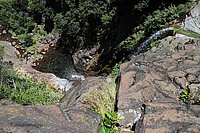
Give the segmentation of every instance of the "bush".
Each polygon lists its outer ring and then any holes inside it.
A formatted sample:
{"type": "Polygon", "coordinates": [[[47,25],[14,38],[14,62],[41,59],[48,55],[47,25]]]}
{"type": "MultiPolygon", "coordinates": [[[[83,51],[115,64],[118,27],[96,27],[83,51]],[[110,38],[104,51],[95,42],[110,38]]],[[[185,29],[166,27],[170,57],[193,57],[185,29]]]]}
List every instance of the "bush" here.
{"type": "Polygon", "coordinates": [[[106,81],[103,83],[102,84],[97,90],[92,90],[89,92],[88,93],[86,98],[85,96],[85,100],[93,107],[95,111],[102,115],[105,115],[106,112],[110,112],[114,111],[114,107],[116,92],[116,86],[113,79],[112,80],[110,83],[106,81]]]}
{"type": "Polygon", "coordinates": [[[41,105],[48,104],[52,104],[53,102],[57,102],[61,99],[62,95],[62,94],[54,92],[53,90],[49,89],[47,89],[45,84],[43,83],[36,84],[34,81],[30,80],[26,81],[26,83],[18,82],[17,82],[16,86],[21,86],[21,88],[16,87],[18,88],[10,94],[10,99],[16,102],[17,103],[25,105],[30,104],[43,104],[41,105]]]}
{"type": "Polygon", "coordinates": [[[112,111],[113,112],[106,112],[102,119],[103,119],[102,122],[101,128],[100,129],[100,133],[113,133],[118,130],[117,126],[117,122],[120,120],[123,120],[124,118],[123,116],[119,117],[116,113],[112,111]]]}
{"type": "Polygon", "coordinates": [[[3,99],[9,99],[16,102],[17,103],[26,105],[29,104],[50,104],[54,102],[58,102],[62,97],[63,95],[50,89],[46,88],[46,85],[43,83],[37,83],[30,78],[28,77],[23,77],[25,78],[19,77],[19,76],[12,68],[12,66],[8,63],[2,62],[2,57],[3,49],[4,48],[0,47],[0,92],[0,100],[3,99]]]}

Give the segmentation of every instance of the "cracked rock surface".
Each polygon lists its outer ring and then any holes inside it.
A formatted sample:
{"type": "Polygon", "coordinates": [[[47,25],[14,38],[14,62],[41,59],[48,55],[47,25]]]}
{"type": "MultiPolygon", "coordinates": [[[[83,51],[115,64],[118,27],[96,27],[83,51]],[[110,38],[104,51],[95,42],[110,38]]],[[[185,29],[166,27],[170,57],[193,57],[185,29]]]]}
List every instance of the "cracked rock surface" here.
{"type": "Polygon", "coordinates": [[[119,114],[125,116],[125,120],[121,121],[120,123],[122,127],[127,128],[138,133],[150,133],[181,132],[198,132],[200,129],[200,125],[199,110],[200,106],[195,103],[189,103],[192,105],[187,105],[179,100],[180,94],[184,89],[188,88],[196,94],[200,92],[200,43],[194,39],[184,36],[178,36],[170,36],[161,40],[159,46],[153,50],[147,52],[136,56],[132,58],[132,60],[121,65],[120,74],[118,98],[118,103],[117,108],[119,114]]]}
{"type": "Polygon", "coordinates": [[[69,90],[60,103],[56,103],[52,105],[34,105],[24,106],[16,104],[10,101],[2,100],[0,102],[0,133],[35,133],[39,132],[44,133],[98,133],[100,128],[101,122],[101,116],[92,110],[92,109],[84,100],[85,96],[91,89],[95,89],[100,86],[105,79],[101,78],[94,77],[90,77],[85,80],[81,85],[75,88],[69,90]]]}

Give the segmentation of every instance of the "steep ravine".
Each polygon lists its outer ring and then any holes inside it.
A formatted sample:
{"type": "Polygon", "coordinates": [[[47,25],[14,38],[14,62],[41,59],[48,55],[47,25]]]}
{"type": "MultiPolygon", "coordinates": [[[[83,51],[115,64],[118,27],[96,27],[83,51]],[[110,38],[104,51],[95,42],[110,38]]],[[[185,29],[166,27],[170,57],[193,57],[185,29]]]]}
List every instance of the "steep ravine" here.
{"type": "MultiPolygon", "coordinates": [[[[193,91],[199,91],[200,76],[199,74],[200,62],[199,41],[179,34],[175,36],[170,36],[160,40],[160,45],[154,49],[133,57],[131,61],[122,64],[120,70],[120,75],[117,84],[119,90],[117,98],[118,102],[116,106],[118,114],[125,116],[125,119],[120,121],[119,132],[151,133],[180,132],[192,132],[196,133],[200,130],[199,105],[191,102],[190,106],[179,100],[180,92],[183,90],[180,88],[185,88],[189,87],[193,91]]],[[[59,104],[47,106],[23,106],[14,104],[7,101],[1,101],[0,112],[0,130],[6,132],[34,132],[38,131],[45,132],[82,133],[90,132],[94,133],[98,133],[100,128],[101,118],[97,113],[92,110],[85,99],[85,97],[90,91],[98,89],[106,80],[104,77],[88,77],[81,85],[69,90],[65,96],[59,104]]]]}
{"type": "MultiPolygon", "coordinates": [[[[151,133],[182,132],[199,132],[200,128],[199,107],[199,102],[194,102],[192,98],[189,104],[182,103],[179,98],[182,91],[186,88],[190,88],[192,93],[199,94],[200,89],[200,45],[199,40],[193,38],[178,34],[174,36],[169,36],[159,40],[159,45],[148,51],[145,50],[146,46],[142,48],[138,48],[139,52],[128,62],[123,63],[120,68],[120,73],[117,80],[118,91],[117,96],[116,110],[119,115],[125,116],[124,120],[120,121],[119,126],[120,127],[119,132],[151,133]]],[[[0,101],[0,132],[52,132],[75,133],[88,133],[86,132],[98,133],[102,119],[100,115],[92,110],[91,104],[89,106],[85,97],[89,91],[98,89],[105,82],[111,83],[104,77],[87,77],[80,85],[68,90],[64,98],[58,103],[48,106],[41,105],[27,106],[18,105],[8,101],[0,101]]],[[[16,51],[8,42],[2,42],[7,48],[6,60],[16,62],[15,66],[22,67],[31,73],[36,80],[43,80],[43,78],[50,79],[56,75],[53,75],[40,72],[33,69],[24,62],[20,62],[14,53],[8,50],[16,51]]],[[[58,53],[54,54],[56,55],[50,54],[53,58],[48,58],[50,63],[58,53]]],[[[50,67],[43,64],[44,68],[40,69],[47,73],[46,68],[50,67]]],[[[148,41],[142,44],[151,44],[148,41]]],[[[51,72],[58,69],[57,68],[53,68],[51,72]]],[[[193,98],[198,98],[197,94],[193,98]]],[[[61,53],[60,57],[64,57],[61,53]]],[[[61,73],[58,75],[66,75],[61,73]]],[[[152,37],[155,41],[154,35],[152,37]]],[[[60,63],[59,60],[56,64],[60,63]]]]}

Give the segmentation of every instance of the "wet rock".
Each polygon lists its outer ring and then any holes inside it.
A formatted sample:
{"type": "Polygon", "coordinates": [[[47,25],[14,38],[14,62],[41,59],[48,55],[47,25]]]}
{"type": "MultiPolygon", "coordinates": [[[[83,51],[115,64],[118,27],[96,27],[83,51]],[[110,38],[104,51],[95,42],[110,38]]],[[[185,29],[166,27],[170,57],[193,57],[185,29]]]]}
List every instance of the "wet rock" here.
{"type": "Polygon", "coordinates": [[[100,45],[97,45],[92,48],[88,49],[89,48],[79,50],[72,55],[73,60],[75,68],[80,72],[83,73],[91,75],[93,75],[93,73],[99,73],[94,71],[96,70],[93,69],[95,69],[100,55],[99,56],[98,52],[100,45]]]}
{"type": "Polygon", "coordinates": [[[66,92],[74,86],[72,85],[73,83],[66,79],[63,79],[58,77],[54,77],[49,81],[47,82],[49,82],[48,86],[51,88],[55,89],[56,90],[60,90],[62,92],[66,92]]]}

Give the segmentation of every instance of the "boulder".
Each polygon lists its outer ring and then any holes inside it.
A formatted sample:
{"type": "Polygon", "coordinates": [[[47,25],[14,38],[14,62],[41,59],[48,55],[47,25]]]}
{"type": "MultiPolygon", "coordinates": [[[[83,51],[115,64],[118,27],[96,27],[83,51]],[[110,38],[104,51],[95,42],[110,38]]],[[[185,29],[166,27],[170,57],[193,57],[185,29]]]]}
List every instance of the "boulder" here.
{"type": "Polygon", "coordinates": [[[91,106],[87,104],[84,98],[88,93],[91,89],[95,89],[101,85],[105,79],[101,78],[92,77],[86,79],[81,85],[69,90],[60,103],[56,103],[52,105],[36,105],[24,106],[16,104],[10,101],[0,101],[0,132],[17,132],[24,133],[31,132],[29,133],[42,132],[71,133],[98,133],[100,129],[101,121],[101,116],[93,110],[91,106]]]}
{"type": "Polygon", "coordinates": [[[100,45],[95,45],[94,47],[90,48],[81,49],[74,53],[72,56],[75,68],[76,68],[76,70],[80,72],[85,74],[86,75],[94,75],[96,72],[96,74],[99,73],[94,70],[97,69],[97,64],[99,59],[99,55],[100,56],[98,52],[100,45]]]}

